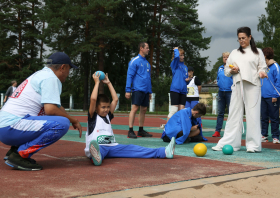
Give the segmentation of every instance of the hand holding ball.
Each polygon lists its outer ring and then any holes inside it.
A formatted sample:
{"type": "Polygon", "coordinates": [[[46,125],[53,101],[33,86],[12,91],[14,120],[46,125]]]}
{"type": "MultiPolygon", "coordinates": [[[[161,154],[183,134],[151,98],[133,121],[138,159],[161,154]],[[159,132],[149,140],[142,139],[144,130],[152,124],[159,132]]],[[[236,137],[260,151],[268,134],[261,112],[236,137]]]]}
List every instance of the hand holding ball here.
{"type": "Polygon", "coordinates": [[[104,72],[100,71],[98,71],[95,73],[95,75],[99,75],[100,73],[99,80],[104,80],[105,79],[105,75],[104,72]]]}
{"type": "Polygon", "coordinates": [[[207,152],[207,148],[205,144],[201,143],[199,143],[195,145],[193,149],[194,153],[199,157],[203,157],[206,153],[207,152]]]}

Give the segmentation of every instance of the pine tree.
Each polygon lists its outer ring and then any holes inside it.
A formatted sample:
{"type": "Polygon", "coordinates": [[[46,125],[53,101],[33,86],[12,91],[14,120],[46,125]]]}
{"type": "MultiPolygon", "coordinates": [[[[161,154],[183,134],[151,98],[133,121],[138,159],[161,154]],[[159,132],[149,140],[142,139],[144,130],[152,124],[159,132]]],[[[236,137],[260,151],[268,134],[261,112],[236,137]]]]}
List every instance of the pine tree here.
{"type": "Polygon", "coordinates": [[[280,6],[280,0],[268,0],[267,2],[266,0],[267,6],[265,9],[267,13],[267,16],[263,15],[262,14],[259,18],[258,30],[262,32],[264,34],[263,41],[263,46],[270,47],[274,48],[275,59],[278,63],[280,60],[280,12],[279,14],[280,6]]]}
{"type": "Polygon", "coordinates": [[[211,38],[203,38],[202,34],[205,30],[198,18],[197,10],[195,9],[198,5],[196,0],[185,0],[181,1],[167,0],[149,0],[147,6],[147,10],[149,13],[150,18],[147,29],[147,35],[150,43],[150,64],[155,67],[154,76],[158,77],[163,74],[170,76],[171,74],[170,64],[173,51],[172,49],[177,46],[182,47],[185,51],[185,65],[193,66],[196,70],[196,73],[202,80],[207,78],[207,73],[206,69],[207,64],[206,61],[208,57],[201,57],[199,51],[202,50],[208,49],[211,38]]]}
{"type": "Polygon", "coordinates": [[[22,81],[35,71],[42,68],[42,65],[39,59],[37,58],[39,45],[38,44],[38,37],[40,34],[40,22],[37,16],[39,12],[41,5],[39,1],[35,0],[27,1],[12,0],[8,1],[2,0],[0,2],[0,8],[1,12],[0,16],[0,28],[1,32],[0,45],[1,49],[0,56],[1,71],[0,74],[1,84],[0,82],[1,89],[6,89],[10,84],[10,80],[16,79],[19,83],[22,81]]]}
{"type": "MultiPolygon", "coordinates": [[[[114,62],[108,58],[108,52],[115,53],[110,49],[114,49],[116,44],[123,47],[126,46],[130,46],[135,43],[136,40],[140,39],[134,28],[132,31],[127,28],[130,22],[131,24],[127,6],[126,6],[124,1],[118,0],[110,0],[106,1],[98,0],[70,0],[66,1],[62,0],[46,0],[46,4],[45,17],[47,18],[48,26],[45,30],[45,34],[49,41],[48,46],[55,50],[63,51],[71,57],[75,59],[75,63],[80,66],[79,70],[73,71],[73,78],[79,77],[79,79],[83,81],[83,108],[84,110],[88,109],[89,84],[93,71],[101,70],[105,72],[110,67],[114,67],[114,69],[118,71],[118,67],[126,67],[126,65],[118,65],[120,61],[114,62]]],[[[98,93],[104,93],[102,82],[98,93]]],[[[117,57],[116,59],[121,59],[121,57],[117,57]]]]}

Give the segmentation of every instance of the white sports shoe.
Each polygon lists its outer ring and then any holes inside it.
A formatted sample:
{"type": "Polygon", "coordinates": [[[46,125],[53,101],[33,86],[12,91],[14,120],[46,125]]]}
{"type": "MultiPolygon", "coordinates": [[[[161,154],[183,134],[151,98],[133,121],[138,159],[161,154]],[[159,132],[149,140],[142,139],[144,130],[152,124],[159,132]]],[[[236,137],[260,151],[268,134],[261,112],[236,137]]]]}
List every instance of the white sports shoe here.
{"type": "Polygon", "coordinates": [[[269,142],[267,137],[263,136],[262,137],[261,141],[264,142],[269,142]]]}
{"type": "Polygon", "coordinates": [[[247,151],[245,152],[250,153],[255,153],[255,150],[253,149],[247,149],[247,151]]]}
{"type": "Polygon", "coordinates": [[[216,151],[222,151],[222,147],[221,147],[217,145],[211,148],[213,149],[211,150],[216,151]]]}
{"type": "Polygon", "coordinates": [[[275,138],[273,138],[273,143],[275,144],[279,144],[280,143],[279,139],[275,138]]]}

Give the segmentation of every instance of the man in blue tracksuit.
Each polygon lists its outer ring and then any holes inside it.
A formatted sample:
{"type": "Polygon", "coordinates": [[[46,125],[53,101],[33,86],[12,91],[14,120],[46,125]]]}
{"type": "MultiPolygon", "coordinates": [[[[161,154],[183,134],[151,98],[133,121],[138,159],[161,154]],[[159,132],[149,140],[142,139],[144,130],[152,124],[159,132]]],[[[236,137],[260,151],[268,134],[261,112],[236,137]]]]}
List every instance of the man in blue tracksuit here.
{"type": "Polygon", "coordinates": [[[222,54],[224,63],[225,64],[219,67],[217,75],[217,83],[219,87],[218,96],[218,114],[216,128],[215,133],[211,136],[214,137],[220,137],[220,132],[222,128],[223,124],[224,117],[226,105],[227,106],[229,110],[229,108],[231,96],[232,90],[231,92],[231,87],[233,83],[232,77],[229,77],[225,76],[224,71],[224,66],[225,65],[230,53],[229,52],[225,52],[222,54]]]}
{"type": "Polygon", "coordinates": [[[194,141],[207,141],[207,139],[203,137],[202,133],[201,122],[196,118],[200,118],[201,116],[206,114],[206,108],[205,104],[201,103],[196,104],[192,110],[190,107],[181,110],[175,113],[169,120],[165,126],[164,130],[162,134],[162,138],[164,142],[170,142],[170,141],[174,136],[175,138],[176,144],[182,144],[186,141],[189,136],[191,139],[192,142],[194,137],[194,141]]]}
{"type": "Polygon", "coordinates": [[[270,117],[271,125],[271,130],[273,141],[273,143],[280,143],[279,140],[279,103],[280,81],[280,70],[279,66],[273,59],[274,53],[272,47],[268,47],[263,49],[263,51],[266,61],[266,63],[268,67],[267,72],[268,78],[266,79],[262,79],[261,96],[261,115],[262,131],[261,129],[262,137],[262,142],[268,142],[268,133],[269,119],[270,117]]]}
{"type": "Polygon", "coordinates": [[[144,122],[145,118],[145,114],[149,105],[149,101],[151,98],[152,89],[151,82],[151,67],[149,63],[144,56],[147,56],[149,52],[149,46],[146,42],[141,42],[138,47],[139,49],[139,54],[129,62],[127,74],[127,78],[125,92],[126,90],[125,97],[128,99],[130,99],[132,91],[132,107],[129,116],[129,125],[128,138],[132,138],[143,137],[151,137],[153,136],[143,129],[144,122]],[[139,120],[139,130],[137,136],[135,134],[133,130],[133,125],[136,113],[139,107],[140,105],[139,120]]]}

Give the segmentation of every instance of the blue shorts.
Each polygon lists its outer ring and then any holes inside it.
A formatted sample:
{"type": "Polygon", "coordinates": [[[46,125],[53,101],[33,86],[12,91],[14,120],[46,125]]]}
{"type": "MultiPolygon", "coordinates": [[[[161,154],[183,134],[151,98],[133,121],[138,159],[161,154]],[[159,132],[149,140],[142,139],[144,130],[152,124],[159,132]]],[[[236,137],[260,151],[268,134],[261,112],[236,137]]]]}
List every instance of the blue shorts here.
{"type": "Polygon", "coordinates": [[[132,93],[132,104],[135,105],[139,106],[148,107],[149,105],[149,93],[147,93],[140,91],[136,91],[132,93]]]}

